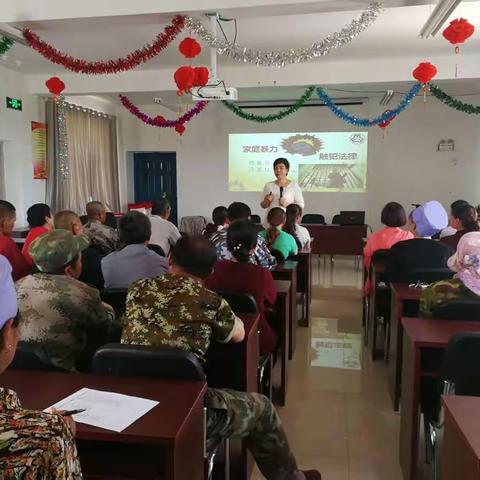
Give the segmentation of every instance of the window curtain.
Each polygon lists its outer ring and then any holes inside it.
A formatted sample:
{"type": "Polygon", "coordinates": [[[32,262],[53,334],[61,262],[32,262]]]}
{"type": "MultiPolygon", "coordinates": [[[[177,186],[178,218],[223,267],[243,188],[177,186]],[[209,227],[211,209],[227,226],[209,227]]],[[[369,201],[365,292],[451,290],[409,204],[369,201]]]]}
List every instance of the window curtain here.
{"type": "MultiPolygon", "coordinates": [[[[52,165],[47,186],[47,196],[54,211],[65,209],[72,210],[79,214],[84,214],[86,203],[93,200],[102,202],[108,211],[118,211],[120,207],[116,141],[116,123],[114,118],[96,114],[90,111],[73,106],[67,106],[65,114],[68,151],[68,174],[66,178],[61,177],[58,161],[58,128],[49,128],[49,144],[53,146],[48,157],[49,161],[52,165]]],[[[57,127],[56,104],[52,103],[47,109],[47,117],[57,127]]]]}

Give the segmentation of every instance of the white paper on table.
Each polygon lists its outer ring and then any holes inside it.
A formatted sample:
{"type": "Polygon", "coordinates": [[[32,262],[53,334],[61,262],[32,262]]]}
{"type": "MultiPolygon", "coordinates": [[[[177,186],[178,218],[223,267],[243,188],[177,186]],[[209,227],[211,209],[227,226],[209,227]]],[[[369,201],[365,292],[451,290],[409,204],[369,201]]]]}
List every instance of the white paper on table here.
{"type": "Polygon", "coordinates": [[[103,391],[83,388],[51,406],[44,411],[49,412],[52,407],[58,410],[67,410],[84,409],[87,411],[73,415],[74,421],[110,430],[117,432],[121,432],[157,405],[160,402],[152,400],[110,392],[103,391]]]}

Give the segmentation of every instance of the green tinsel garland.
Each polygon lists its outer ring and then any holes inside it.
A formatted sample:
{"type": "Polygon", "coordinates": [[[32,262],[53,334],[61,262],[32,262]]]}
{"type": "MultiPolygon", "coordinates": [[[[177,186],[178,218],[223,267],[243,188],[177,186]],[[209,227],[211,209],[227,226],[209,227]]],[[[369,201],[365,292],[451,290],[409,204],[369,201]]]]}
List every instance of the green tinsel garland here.
{"type": "Polygon", "coordinates": [[[454,108],[459,111],[469,114],[473,114],[477,115],[480,114],[480,106],[476,106],[471,104],[464,103],[450,96],[437,86],[433,84],[430,84],[430,91],[432,95],[445,104],[450,107],[454,108]]]}
{"type": "Polygon", "coordinates": [[[6,53],[12,47],[14,43],[14,41],[4,36],[0,38],[0,55],[2,55],[6,53]]]}
{"type": "Polygon", "coordinates": [[[245,113],[241,108],[230,102],[222,101],[223,105],[240,117],[244,119],[261,123],[273,122],[284,118],[287,116],[292,114],[299,110],[315,92],[315,86],[311,86],[306,89],[304,94],[291,106],[286,109],[274,114],[264,115],[266,116],[257,115],[250,113],[245,113]]]}

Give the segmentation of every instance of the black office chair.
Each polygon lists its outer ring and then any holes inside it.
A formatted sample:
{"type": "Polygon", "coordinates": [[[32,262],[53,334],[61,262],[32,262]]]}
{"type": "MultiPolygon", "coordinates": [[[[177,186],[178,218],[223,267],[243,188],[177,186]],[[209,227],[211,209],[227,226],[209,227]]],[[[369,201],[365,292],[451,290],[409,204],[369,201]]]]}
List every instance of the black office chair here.
{"type": "Polygon", "coordinates": [[[476,321],[480,321],[480,299],[452,299],[432,309],[432,316],[437,319],[454,320],[476,321]]]}
{"type": "Polygon", "coordinates": [[[151,250],[158,254],[158,255],[162,257],[166,257],[165,253],[162,247],[156,244],[148,244],[147,247],[151,250]]]}
{"type": "Polygon", "coordinates": [[[9,368],[17,369],[34,370],[38,370],[54,372],[65,372],[66,370],[56,366],[52,362],[42,346],[36,343],[21,341],[18,343],[14,358],[9,368]]]}
{"type": "MultiPolygon", "coordinates": [[[[383,318],[384,336],[386,340],[387,336],[387,332],[389,327],[390,311],[390,289],[386,285],[377,289],[375,297],[375,305],[370,305],[368,302],[368,297],[364,297],[365,301],[368,304],[364,307],[366,311],[365,316],[365,331],[367,343],[370,343],[372,360],[376,360],[377,350],[377,340],[379,324],[379,318],[383,318]],[[371,330],[371,338],[368,338],[368,334],[371,330]],[[370,320],[372,323],[370,326],[370,320]]],[[[386,263],[388,258],[389,250],[386,249],[376,250],[372,256],[371,263],[379,262],[386,263]]],[[[380,277],[381,282],[385,280],[380,277]]]]}
{"type": "Polygon", "coordinates": [[[445,350],[440,369],[440,376],[441,388],[437,391],[437,395],[430,408],[423,411],[424,417],[427,463],[433,462],[434,478],[437,479],[437,458],[436,445],[438,430],[443,429],[444,417],[444,412],[440,402],[440,395],[451,395],[480,396],[480,332],[458,334],[451,338],[445,350]]]}
{"type": "MultiPolygon", "coordinates": [[[[220,291],[219,293],[227,302],[235,313],[239,314],[243,313],[247,314],[258,313],[258,307],[255,299],[251,294],[234,292],[228,292],[220,291]]],[[[273,356],[271,354],[259,357],[258,378],[258,385],[259,391],[265,394],[268,398],[272,399],[272,380],[273,360],[273,356]]]]}
{"type": "Polygon", "coordinates": [[[256,224],[260,224],[261,222],[261,218],[260,216],[256,214],[252,214],[250,217],[251,221],[256,224]]]}
{"type": "Polygon", "coordinates": [[[269,248],[271,254],[275,259],[277,263],[277,264],[281,264],[285,262],[286,260],[285,255],[284,257],[283,253],[278,250],[273,248],[269,248]]]}
{"type": "MultiPolygon", "coordinates": [[[[204,370],[195,355],[190,352],[178,349],[135,345],[113,344],[105,344],[95,354],[93,358],[93,374],[110,375],[121,377],[147,377],[183,381],[206,381],[204,370]]],[[[212,478],[214,462],[219,445],[216,441],[205,439],[206,479],[212,478]]],[[[226,461],[225,478],[229,478],[228,461],[226,461]]],[[[226,457],[228,454],[228,442],[225,442],[226,457]]]]}
{"type": "Polygon", "coordinates": [[[325,223],[325,219],[324,215],[320,214],[304,214],[301,220],[302,225],[303,224],[319,224],[324,225],[325,223]]]}
{"type": "Polygon", "coordinates": [[[103,301],[108,304],[112,306],[114,310],[117,317],[124,316],[126,309],[126,305],[127,289],[119,288],[113,288],[100,291],[100,296],[103,301]]]}
{"type": "Polygon", "coordinates": [[[412,269],[407,275],[411,283],[419,282],[432,283],[442,280],[451,279],[454,274],[450,269],[446,268],[420,268],[418,269],[412,269]]]}
{"type": "Polygon", "coordinates": [[[332,217],[332,225],[341,225],[342,217],[340,214],[337,214],[332,217]]]}

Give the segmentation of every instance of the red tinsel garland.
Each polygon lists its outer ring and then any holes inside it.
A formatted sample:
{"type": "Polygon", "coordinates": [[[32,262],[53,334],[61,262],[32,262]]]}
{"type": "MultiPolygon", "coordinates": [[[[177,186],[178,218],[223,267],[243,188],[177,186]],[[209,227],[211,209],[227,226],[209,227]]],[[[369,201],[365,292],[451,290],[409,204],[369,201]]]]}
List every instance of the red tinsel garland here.
{"type": "Polygon", "coordinates": [[[44,41],[40,39],[38,35],[26,28],[23,31],[23,35],[29,46],[46,58],[52,62],[63,66],[67,69],[77,73],[90,74],[112,74],[130,70],[142,63],[149,61],[156,56],[169,45],[182,30],[184,28],[185,16],[175,16],[171,24],[165,27],[164,31],[158,34],[154,42],[143,48],[130,53],[125,57],[114,60],[98,61],[89,61],[82,59],[78,59],[60,51],[44,41]]]}

